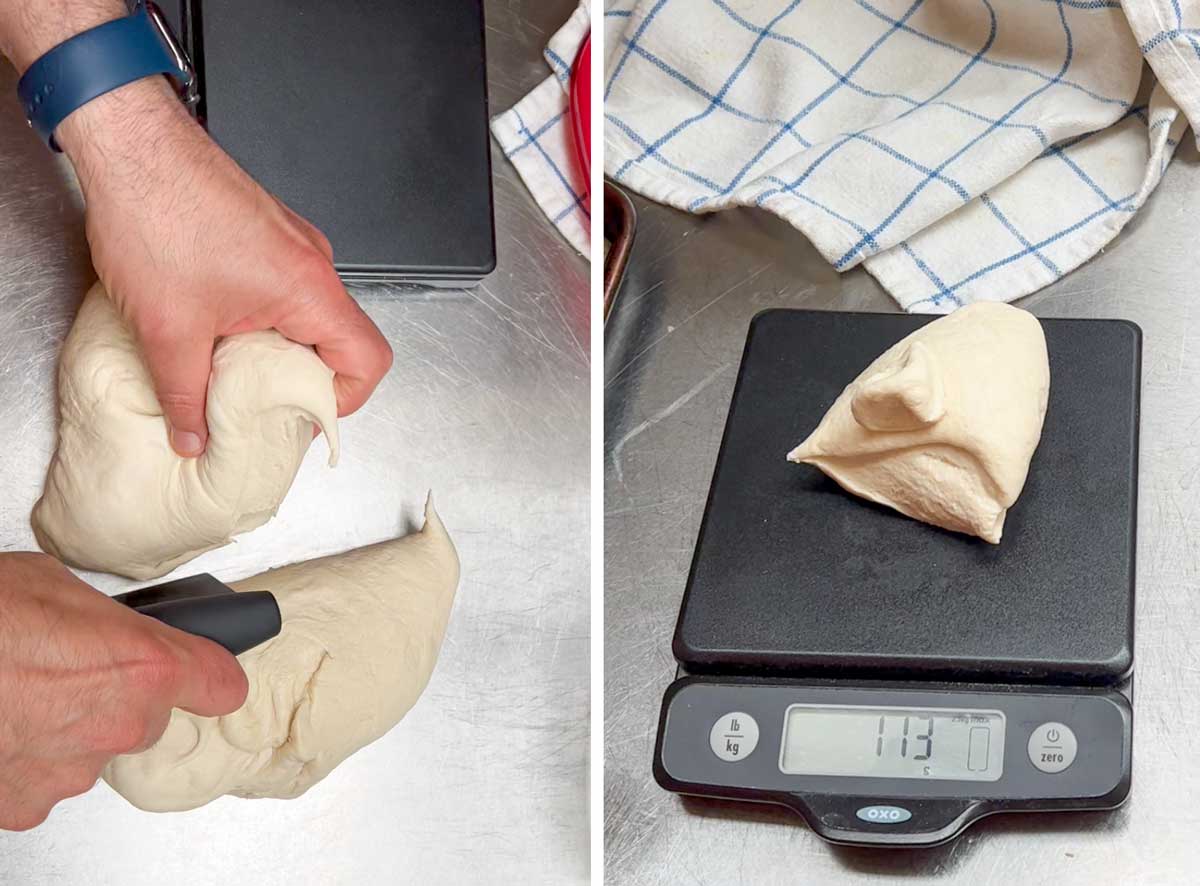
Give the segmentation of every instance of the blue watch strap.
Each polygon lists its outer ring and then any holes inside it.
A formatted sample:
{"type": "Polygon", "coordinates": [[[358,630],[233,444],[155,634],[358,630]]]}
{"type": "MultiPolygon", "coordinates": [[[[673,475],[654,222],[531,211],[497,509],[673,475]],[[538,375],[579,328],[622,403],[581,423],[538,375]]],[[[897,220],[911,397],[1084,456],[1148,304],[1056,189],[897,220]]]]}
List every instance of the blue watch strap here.
{"type": "Polygon", "coordinates": [[[145,3],[139,2],[133,14],[101,25],[77,35],[52,49],[32,64],[19,81],[18,94],[29,123],[54,151],[60,150],[52,135],[59,124],[81,106],[108,92],[145,77],[162,74],[173,76],[182,87],[191,86],[192,76],[178,48],[168,46],[164,26],[153,19],[145,3]]]}

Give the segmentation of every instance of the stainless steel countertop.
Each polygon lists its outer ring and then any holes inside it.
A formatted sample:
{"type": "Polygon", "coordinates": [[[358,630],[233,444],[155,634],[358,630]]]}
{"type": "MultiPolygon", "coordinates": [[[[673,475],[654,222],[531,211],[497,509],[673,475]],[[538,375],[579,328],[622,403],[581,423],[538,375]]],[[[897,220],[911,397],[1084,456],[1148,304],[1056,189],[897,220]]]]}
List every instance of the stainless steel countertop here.
{"type": "Polygon", "coordinates": [[[898,307],[862,269],[839,275],[787,224],[764,212],[741,210],[697,218],[635,198],[640,214],[638,237],[624,287],[606,333],[605,481],[605,815],[607,880],[614,884],[728,884],[879,882],[900,875],[906,883],[948,881],[978,884],[1195,883],[1195,842],[1200,832],[1200,761],[1195,742],[1200,723],[1200,602],[1195,595],[1200,563],[1200,446],[1195,435],[1200,421],[1200,228],[1194,222],[1200,187],[1200,159],[1189,135],[1156,194],[1101,256],[1020,303],[1042,316],[1119,317],[1137,321],[1145,332],[1139,523],[1134,779],[1131,800],[1115,813],[998,816],[976,824],[953,844],[929,850],[894,852],[830,847],[786,810],[681,798],[660,789],[652,779],[651,761],[661,697],[675,673],[671,638],[749,321],[767,306],[894,311],[898,307]]]}
{"type": "MultiPolygon", "coordinates": [[[[59,806],[45,824],[26,834],[0,833],[0,882],[17,884],[306,883],[583,883],[588,878],[587,747],[589,699],[589,470],[588,267],[547,223],[509,163],[494,149],[499,268],[472,291],[363,288],[355,294],[394,345],[396,366],[365,409],[342,423],[343,462],[331,472],[324,442],[315,444],[275,521],[182,568],[232,578],[393,536],[415,524],[429,487],[459,549],[464,573],[439,664],[424,696],[398,728],[345,763],[304,797],[290,801],[223,799],[194,812],[158,816],[137,811],[103,784],[59,806]]],[[[12,69],[0,60],[0,427],[0,543],[5,551],[36,548],[28,522],[55,441],[54,369],[59,346],[91,275],[79,199],[64,168],[40,146],[19,115],[12,69]]],[[[549,73],[540,55],[547,38],[573,11],[575,0],[487,2],[492,111],[507,109],[549,73]]],[[[108,592],[131,584],[109,577],[91,577],[108,592]]]]}

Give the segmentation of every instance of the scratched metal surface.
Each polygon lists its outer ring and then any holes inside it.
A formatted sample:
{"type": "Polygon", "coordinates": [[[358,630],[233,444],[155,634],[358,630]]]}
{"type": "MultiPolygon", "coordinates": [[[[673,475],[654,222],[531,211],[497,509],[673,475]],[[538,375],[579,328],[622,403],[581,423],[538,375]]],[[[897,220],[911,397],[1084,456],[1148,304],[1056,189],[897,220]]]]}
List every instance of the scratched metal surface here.
{"type": "MultiPolygon", "coordinates": [[[[397,729],[356,755],[308,794],[294,801],[222,799],[191,814],[153,815],[136,811],[102,783],[85,796],[62,803],[45,824],[26,834],[0,834],[0,883],[340,883],[587,882],[588,554],[588,452],[589,442],[587,266],[546,222],[507,161],[495,154],[499,269],[475,291],[356,290],[356,295],[395,346],[395,367],[366,409],[342,423],[343,461],[330,471],[323,442],[316,443],[278,517],[265,527],[183,568],[232,578],[393,536],[416,520],[426,489],[431,487],[460,551],[464,574],[440,661],[425,696],[397,729]]],[[[34,548],[27,516],[38,494],[54,439],[53,371],[76,304],[92,279],[77,196],[62,168],[36,142],[18,115],[13,71],[0,60],[0,423],[7,435],[0,453],[0,543],[5,551],[34,548]]],[[[541,47],[576,5],[573,0],[488,3],[491,98],[495,112],[508,107],[546,76],[541,47]]],[[[111,577],[95,577],[108,592],[128,585],[111,577]]]]}
{"type": "Polygon", "coordinates": [[[760,309],[777,306],[848,310],[897,310],[887,294],[861,269],[838,276],[792,228],[765,213],[737,211],[696,218],[639,200],[640,228],[624,289],[606,333],[605,816],[607,878],[612,884],[869,883],[901,877],[911,883],[940,880],[978,884],[1195,883],[1195,840],[1200,831],[1200,762],[1195,738],[1200,727],[1200,611],[1196,600],[1200,522],[1200,359],[1198,285],[1200,230],[1193,222],[1200,189],[1200,161],[1189,137],[1156,194],[1104,254],[1021,304],[1042,316],[1117,317],[1135,320],[1145,331],[1138,560],[1136,733],[1132,798],[1115,814],[1002,816],[980,822],[952,845],[924,851],[890,852],[829,847],[785,811],[729,803],[682,799],[658,789],[649,770],[661,698],[675,671],[670,641],[749,320],[760,309]]]}

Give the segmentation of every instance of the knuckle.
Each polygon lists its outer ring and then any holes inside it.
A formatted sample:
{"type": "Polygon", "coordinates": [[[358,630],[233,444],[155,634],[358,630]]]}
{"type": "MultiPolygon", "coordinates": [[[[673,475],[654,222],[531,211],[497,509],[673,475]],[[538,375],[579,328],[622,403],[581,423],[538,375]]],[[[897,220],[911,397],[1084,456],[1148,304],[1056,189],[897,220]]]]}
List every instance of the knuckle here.
{"type": "Polygon", "coordinates": [[[146,726],[133,716],[119,716],[101,724],[97,729],[92,743],[96,751],[109,756],[127,753],[141,746],[146,736],[146,726]]]}
{"type": "Polygon", "coordinates": [[[168,315],[158,312],[142,312],[134,320],[134,325],[136,329],[138,338],[145,347],[159,347],[168,345],[175,340],[175,326],[168,315]]]}
{"type": "MultiPolygon", "coordinates": [[[[73,585],[84,584],[77,578],[56,558],[48,554],[30,551],[31,552],[15,552],[3,555],[6,568],[10,570],[9,575],[13,582],[30,587],[34,586],[52,588],[57,591],[65,591],[73,585]]],[[[0,623],[4,619],[0,613],[0,623]]]]}
{"type": "Polygon", "coordinates": [[[175,683],[178,671],[178,662],[166,644],[154,637],[148,636],[137,643],[124,664],[125,676],[128,683],[145,694],[156,694],[175,683]]]}
{"type": "Polygon", "coordinates": [[[220,669],[217,673],[216,680],[216,685],[222,693],[227,693],[240,699],[239,707],[244,704],[249,692],[249,680],[243,668],[239,664],[234,667],[220,669]]]}
{"type": "Polygon", "coordinates": [[[205,398],[196,392],[172,391],[162,391],[156,394],[161,407],[166,411],[175,413],[196,411],[204,408],[205,398]]]}
{"type": "Polygon", "coordinates": [[[330,279],[337,280],[336,274],[329,260],[315,245],[308,241],[295,246],[288,262],[291,274],[296,282],[298,288],[302,290],[319,287],[323,288],[329,285],[330,279]]]}
{"type": "Polygon", "coordinates": [[[394,355],[392,347],[382,335],[376,337],[376,343],[372,353],[373,367],[376,372],[376,378],[382,378],[392,367],[394,360],[394,355]]]}
{"type": "Polygon", "coordinates": [[[68,767],[63,770],[59,786],[59,792],[62,798],[72,797],[88,792],[96,783],[99,777],[99,773],[94,766],[82,764],[68,767]]]}
{"type": "Polygon", "coordinates": [[[332,254],[332,246],[331,242],[325,234],[320,229],[315,226],[310,225],[312,232],[321,251],[326,254],[332,254]]]}
{"type": "Polygon", "coordinates": [[[8,556],[17,558],[17,562],[29,568],[41,571],[44,570],[65,571],[66,567],[61,564],[57,559],[46,553],[30,551],[28,552],[17,552],[8,556]]]}
{"type": "Polygon", "coordinates": [[[44,804],[39,804],[13,810],[0,818],[0,825],[6,830],[21,832],[31,830],[44,822],[48,817],[53,806],[44,804]]]}

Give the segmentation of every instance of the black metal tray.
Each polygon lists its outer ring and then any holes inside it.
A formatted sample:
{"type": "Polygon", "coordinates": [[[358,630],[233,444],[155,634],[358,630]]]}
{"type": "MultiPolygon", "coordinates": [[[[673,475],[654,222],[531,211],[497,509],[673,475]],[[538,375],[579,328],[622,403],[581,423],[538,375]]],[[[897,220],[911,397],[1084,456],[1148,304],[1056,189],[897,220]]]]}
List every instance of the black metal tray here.
{"type": "Polygon", "coordinates": [[[481,0],[457,0],[453,3],[302,0],[171,0],[160,5],[175,24],[199,72],[201,99],[197,113],[213,137],[265,188],[320,228],[332,242],[338,271],[348,279],[407,280],[460,285],[478,280],[495,267],[495,258],[483,10],[481,0]]]}
{"type": "Polygon", "coordinates": [[[812,430],[843,388],[884,349],[932,318],[916,316],[773,310],[753,320],[675,634],[675,655],[689,671],[884,676],[888,678],[1114,682],[1132,668],[1137,456],[1141,337],[1137,327],[1121,321],[1043,320],[1051,363],[1051,393],[1044,429],[1023,494],[1009,513],[1000,546],[938,529],[851,496],[814,468],[788,463],[784,455],[812,430]]]}

